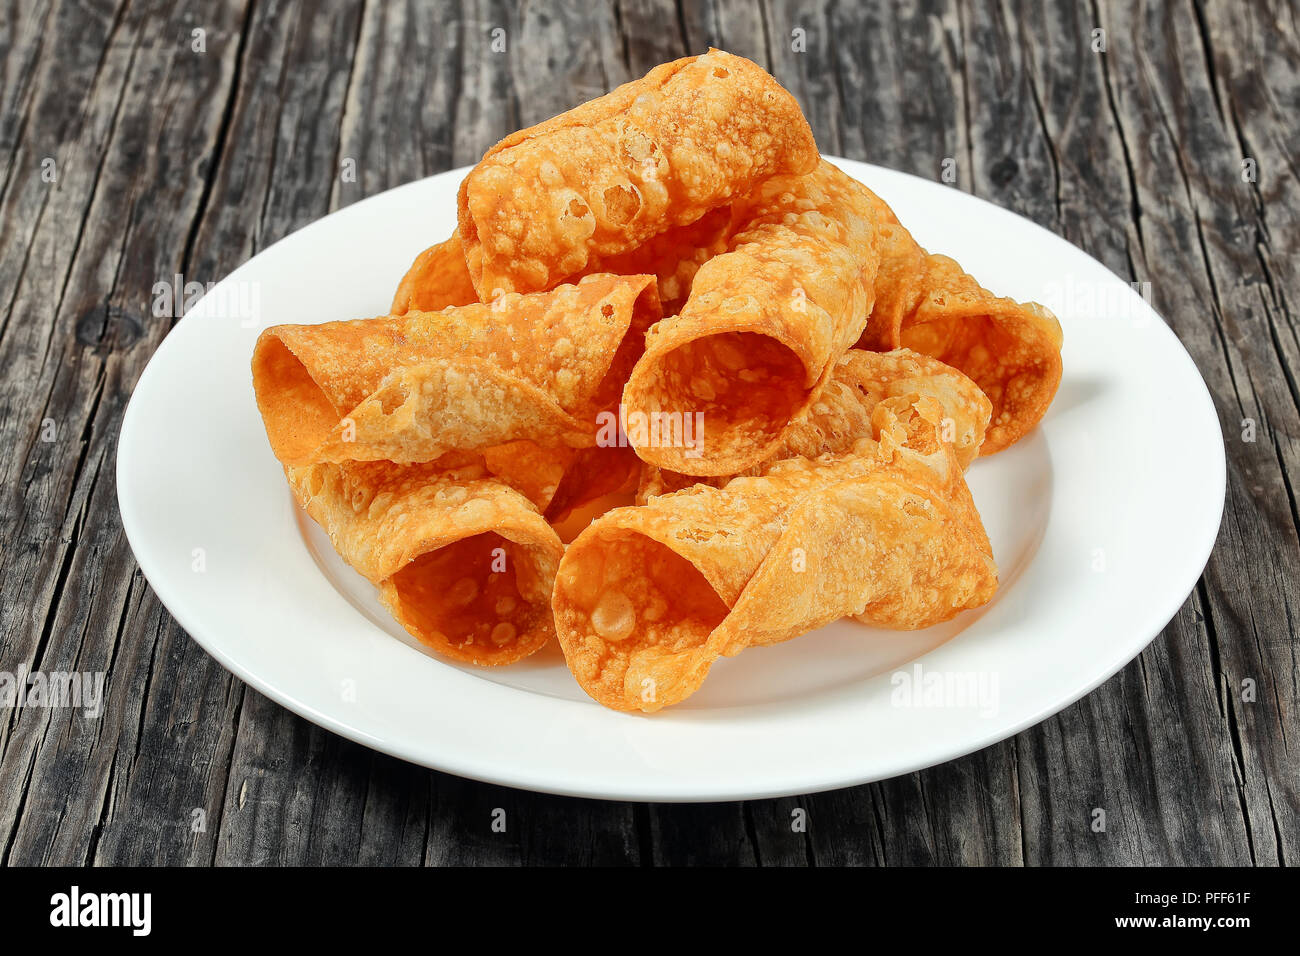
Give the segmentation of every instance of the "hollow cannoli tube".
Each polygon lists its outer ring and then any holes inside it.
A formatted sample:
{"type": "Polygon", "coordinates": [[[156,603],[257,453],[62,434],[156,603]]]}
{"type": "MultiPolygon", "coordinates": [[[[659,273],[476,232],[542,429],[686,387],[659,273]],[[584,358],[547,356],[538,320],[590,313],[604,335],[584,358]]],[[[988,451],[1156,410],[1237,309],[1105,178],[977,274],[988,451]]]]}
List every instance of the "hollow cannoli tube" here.
{"type": "Polygon", "coordinates": [[[992,404],[991,421],[979,454],[988,455],[1014,444],[1043,418],[1061,381],[1061,326],[1053,314],[1040,304],[998,297],[982,287],[951,258],[925,252],[884,203],[876,197],[881,219],[880,266],[876,276],[874,306],[858,347],[885,351],[903,347],[926,354],[960,370],[982,388],[992,404]]]}
{"type": "Polygon", "coordinates": [[[924,457],[891,441],[886,427],[885,441],[861,443],[854,457],[822,460],[793,459],[779,463],[763,476],[736,478],[720,489],[702,484],[650,500],[645,506],[615,509],[598,518],[569,545],[557,574],[553,603],[557,635],[572,673],[589,696],[609,708],[651,712],[685,699],[699,687],[717,657],[787,640],[847,615],[877,626],[901,629],[924,628],[989,601],[997,587],[997,574],[988,540],[950,447],[924,457]]]}
{"type": "Polygon", "coordinates": [[[757,183],[773,175],[810,173],[819,155],[810,129],[795,99],[761,68],[741,57],[713,49],[706,54],[661,65],[642,78],[536,126],[512,134],[490,149],[463,181],[458,198],[458,226],[470,276],[483,302],[505,292],[542,291],[587,270],[592,259],[620,255],[670,228],[695,222],[712,210],[750,192],[757,183]]]}
{"type": "Polygon", "coordinates": [[[686,474],[705,476],[736,474],[766,459],[781,446],[785,429],[816,401],[833,373],[837,361],[860,336],[869,308],[877,257],[874,208],[864,187],[824,161],[812,175],[768,180],[736,207],[735,216],[742,224],[729,242],[728,251],[707,261],[696,273],[689,298],[679,314],[654,325],[646,339],[646,351],[634,369],[623,395],[626,407],[648,415],[698,416],[704,428],[703,440],[690,449],[658,441],[635,445],[638,455],[646,462],[686,474]]]}
{"type": "Polygon", "coordinates": [[[506,664],[540,650],[554,632],[549,602],[563,544],[526,497],[496,479],[467,477],[465,471],[443,470],[432,464],[398,465],[388,462],[347,462],[285,468],[289,484],[302,508],[326,531],[339,555],[378,588],[380,601],[408,632],[443,655],[477,665],[506,664]]]}
{"type": "Polygon", "coordinates": [[[490,305],[476,304],[429,313],[313,325],[278,326],[265,331],[258,340],[252,363],[254,388],[271,445],[282,464],[299,465],[321,461],[384,460],[407,463],[432,461],[450,451],[471,451],[525,438],[546,445],[593,446],[598,410],[618,402],[621,386],[643,346],[643,331],[659,314],[654,276],[594,275],[544,294],[505,296],[490,305]]]}

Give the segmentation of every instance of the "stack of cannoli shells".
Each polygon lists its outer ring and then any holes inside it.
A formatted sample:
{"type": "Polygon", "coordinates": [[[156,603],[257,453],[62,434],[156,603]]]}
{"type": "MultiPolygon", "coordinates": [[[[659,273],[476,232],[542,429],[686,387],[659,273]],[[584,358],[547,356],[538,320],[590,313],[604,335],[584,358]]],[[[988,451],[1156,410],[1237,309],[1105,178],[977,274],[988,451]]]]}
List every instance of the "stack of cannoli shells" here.
{"type": "Polygon", "coordinates": [[[716,50],[655,68],[646,77],[496,144],[468,174],[458,193],[456,231],[419,255],[399,283],[387,317],[267,329],[254,351],[254,384],[269,438],[296,498],[404,628],[444,656],[484,666],[519,660],[555,636],[580,687],[607,708],[648,713],[687,699],[720,657],[789,639],[843,617],[894,630],[926,627],[988,602],[997,589],[997,565],[962,472],[974,459],[1018,441],[1042,418],[1060,380],[1060,326],[1043,307],[996,298],[950,260],[921,250],[880,197],[821,158],[797,102],[768,75],[747,60],[716,50]],[[689,444],[607,428],[630,414],[699,420],[704,432],[689,444]]]}
{"type": "Polygon", "coordinates": [[[339,555],[376,585],[382,602],[405,629],[447,657],[480,665],[509,663],[536,651],[555,633],[548,603],[563,545],[555,527],[596,498],[636,487],[641,464],[632,449],[598,444],[600,412],[616,408],[649,326],[661,317],[659,289],[684,302],[695,269],[719,250],[731,226],[729,203],[772,175],[808,172],[817,162],[816,146],[794,99],[751,62],[718,51],[671,64],[546,124],[515,134],[491,149],[461,187],[458,232],[420,254],[400,283],[387,316],[362,320],[273,327],[260,336],[253,357],[253,385],[271,445],[302,508],[327,531],[339,555]]]}

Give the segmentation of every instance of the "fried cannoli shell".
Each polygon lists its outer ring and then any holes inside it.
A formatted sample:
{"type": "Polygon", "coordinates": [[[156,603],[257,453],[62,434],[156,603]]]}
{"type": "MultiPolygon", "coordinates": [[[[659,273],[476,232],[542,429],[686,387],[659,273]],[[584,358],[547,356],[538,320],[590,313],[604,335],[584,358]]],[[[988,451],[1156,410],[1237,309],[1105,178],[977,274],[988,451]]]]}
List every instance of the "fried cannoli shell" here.
{"type": "MultiPolygon", "coordinates": [[[[723,206],[712,210],[695,222],[670,229],[653,237],[634,249],[603,259],[593,257],[582,274],[609,273],[620,275],[652,274],[656,277],[664,315],[675,313],[688,297],[694,275],[703,263],[724,250],[731,231],[731,206],[723,206]]],[[[422,252],[402,280],[393,300],[392,313],[399,316],[411,310],[436,311],[451,305],[468,304],[479,301],[465,264],[458,231],[448,240],[422,252]]]]}
{"type": "Polygon", "coordinates": [[[527,440],[519,440],[471,452],[450,452],[427,464],[437,472],[455,471],[459,475],[474,478],[493,478],[519,492],[554,526],[572,511],[604,495],[622,490],[635,482],[640,472],[627,460],[626,449],[587,448],[577,449],[564,446],[543,446],[527,440]]]}
{"type": "Polygon", "coordinates": [[[552,447],[542,446],[528,440],[519,440],[484,449],[479,452],[457,452],[442,456],[435,463],[439,466],[455,462],[464,467],[480,462],[487,474],[507,484],[522,494],[541,512],[545,515],[563,484],[578,450],[562,446],[552,447]]]}
{"type": "Polygon", "coordinates": [[[764,476],[736,478],[720,490],[703,484],[651,500],[645,506],[615,509],[596,519],[567,549],[558,573],[553,601],[557,634],[571,672],[589,695],[608,708],[651,712],[685,699],[700,686],[714,660],[749,647],[782,642],[847,615],[882,628],[910,629],[930,626],[988,601],[997,589],[997,574],[988,540],[950,448],[925,457],[888,441],[867,440],[853,457],[821,460],[793,459],[777,464],[764,476]]]}
{"type": "Polygon", "coordinates": [[[279,326],[266,330],[258,340],[252,363],[254,387],[272,448],[282,464],[299,465],[325,461],[387,460],[407,463],[433,461],[449,451],[477,450],[524,438],[545,445],[593,446],[598,411],[617,402],[622,384],[643,348],[643,330],[660,314],[653,276],[594,275],[544,294],[504,296],[491,305],[475,304],[432,313],[411,312],[403,316],[304,326],[279,326]]]}
{"type": "Polygon", "coordinates": [[[458,222],[469,271],[481,299],[488,302],[501,292],[545,290],[587,270],[593,256],[602,259],[632,250],[660,232],[697,221],[709,211],[747,193],[760,181],[774,175],[810,173],[819,157],[812,133],[795,99],[768,74],[749,60],[713,49],[706,54],[661,65],[642,78],[543,123],[508,136],[489,151],[462,183],[458,198],[458,222]]]}
{"type": "Polygon", "coordinates": [[[841,356],[859,339],[870,308],[878,255],[874,206],[869,191],[824,160],[813,175],[770,179],[734,207],[733,218],[739,223],[726,252],[709,260],[696,272],[689,299],[679,314],[657,324],[646,337],[646,350],[623,391],[626,408],[649,415],[665,413],[702,416],[704,435],[701,445],[689,448],[653,443],[637,444],[637,454],[646,462],[684,474],[711,476],[736,474],[770,457],[780,446],[787,427],[818,399],[841,356]]]}
{"type": "Polygon", "coordinates": [[[963,372],[980,386],[992,403],[992,420],[980,452],[984,456],[1012,445],[1037,424],[1050,405],[1060,383],[1062,332],[1056,317],[1042,305],[998,297],[984,289],[951,258],[926,253],[877,197],[878,209],[882,208],[881,259],[876,279],[874,308],[858,346],[865,349],[888,350],[905,347],[931,356],[963,372]]]}
{"type": "MultiPolygon", "coordinates": [[[[941,444],[950,444],[963,470],[977,457],[992,410],[988,399],[975,383],[953,368],[927,356],[904,349],[877,353],[853,348],[839,360],[830,382],[815,403],[793,422],[785,434],[782,446],[768,459],[744,473],[759,475],[778,461],[796,457],[846,456],[861,439],[872,436],[872,415],[878,405],[887,401],[917,410],[908,420],[910,432],[903,443],[917,451],[929,454],[941,444]]],[[[643,463],[638,490],[638,502],[701,482],[721,487],[734,475],[705,478],[686,476],[643,463]]]]}
{"type": "Polygon", "coordinates": [[[872,415],[876,405],[890,401],[908,406],[925,397],[937,403],[941,418],[922,413],[911,417],[913,434],[909,447],[926,455],[934,450],[937,442],[949,445],[963,471],[978,456],[991,415],[991,403],[975,383],[959,371],[929,356],[904,348],[885,353],[851,349],[838,363],[833,380],[837,392],[824,394],[811,412],[795,423],[786,439],[783,457],[833,455],[844,454],[851,443],[871,432],[861,432],[860,417],[864,408],[872,415]]]}
{"type": "MultiPolygon", "coordinates": [[[[633,490],[640,475],[640,463],[629,447],[594,447],[577,449],[565,447],[544,447],[528,441],[520,441],[484,450],[480,459],[487,472],[515,488],[531,501],[552,525],[558,524],[574,511],[604,496],[633,490]]],[[[457,453],[439,458],[439,464],[457,459],[467,463],[472,457],[457,453]]]]}
{"type": "Polygon", "coordinates": [[[436,312],[448,307],[473,304],[479,301],[476,291],[470,278],[458,232],[454,232],[450,238],[427,249],[419,254],[406,274],[402,278],[390,308],[390,315],[401,316],[411,311],[436,312]]]}
{"type": "Polygon", "coordinates": [[[629,447],[598,447],[574,450],[560,483],[544,512],[547,520],[554,524],[561,522],[574,511],[589,503],[605,496],[622,492],[632,493],[640,475],[640,461],[629,447]]]}
{"type": "Polygon", "coordinates": [[[615,256],[594,260],[596,271],[626,275],[647,273],[656,276],[664,316],[675,314],[689,297],[694,277],[703,263],[725,251],[733,229],[732,210],[729,205],[714,209],[695,222],[674,228],[654,236],[638,247],[615,256]]]}
{"type": "Polygon", "coordinates": [[[342,464],[320,463],[285,471],[299,504],[328,534],[339,555],[378,588],[380,600],[398,622],[424,644],[453,659],[481,666],[514,662],[542,648],[555,632],[549,602],[563,544],[527,498],[495,478],[471,477],[473,469],[443,470],[432,464],[398,465],[387,462],[351,462],[342,464]]]}

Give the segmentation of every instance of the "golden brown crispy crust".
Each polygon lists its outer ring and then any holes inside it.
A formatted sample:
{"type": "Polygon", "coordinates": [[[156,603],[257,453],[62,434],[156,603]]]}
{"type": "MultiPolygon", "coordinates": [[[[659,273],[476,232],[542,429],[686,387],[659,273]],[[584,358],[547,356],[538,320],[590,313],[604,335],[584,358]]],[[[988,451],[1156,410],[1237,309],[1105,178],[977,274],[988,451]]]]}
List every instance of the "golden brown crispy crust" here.
{"type": "Polygon", "coordinates": [[[410,311],[435,312],[450,306],[468,305],[480,301],[469,275],[459,234],[455,231],[450,238],[421,252],[402,279],[395,293],[390,309],[391,315],[404,315],[410,311]]]}
{"type": "MultiPolygon", "coordinates": [[[[879,404],[889,402],[901,407],[915,406],[917,414],[905,417],[912,430],[902,442],[918,452],[930,453],[941,443],[951,445],[960,467],[965,469],[978,454],[991,413],[991,403],[975,383],[961,373],[935,359],[904,349],[884,353],[852,349],[839,360],[830,382],[814,404],[794,421],[784,435],[782,445],[766,460],[750,468],[743,474],[760,475],[778,461],[789,459],[848,455],[861,439],[873,436],[872,416],[879,404]]],[[[735,476],[693,477],[643,464],[637,502],[703,482],[720,488],[735,476]]]]}
{"type": "Polygon", "coordinates": [[[694,277],[702,265],[715,256],[725,251],[734,227],[731,206],[725,205],[712,210],[694,222],[670,229],[651,238],[641,245],[623,253],[602,259],[595,257],[589,265],[590,271],[607,272],[618,274],[652,274],[656,276],[664,315],[674,315],[689,297],[694,277]]]}
{"type": "Polygon", "coordinates": [[[477,304],[428,313],[308,326],[279,326],[266,330],[258,340],[252,363],[255,392],[273,450],[285,465],[354,460],[431,461],[451,451],[473,451],[525,438],[549,445],[591,446],[595,443],[597,412],[617,402],[622,383],[643,348],[642,330],[660,314],[653,277],[596,275],[543,294],[505,296],[490,305],[477,304]]]}
{"type": "Polygon", "coordinates": [[[992,419],[980,453],[987,456],[1012,444],[1036,425],[1052,402],[1061,379],[1061,327],[1050,311],[1036,303],[1022,303],[987,292],[951,258],[925,252],[882,201],[875,197],[882,216],[880,265],[876,279],[874,308],[858,346],[865,349],[887,350],[903,347],[927,354],[962,371],[981,387],[992,403],[992,419]]]}
{"type": "Polygon", "coordinates": [[[442,456],[435,465],[455,464],[464,469],[481,462],[485,474],[507,484],[526,497],[543,515],[551,505],[578,450],[563,446],[553,447],[543,446],[529,440],[518,440],[484,449],[478,452],[457,452],[442,456]]]}
{"type": "Polygon", "coordinates": [[[708,54],[664,64],[638,80],[535,127],[514,133],[490,149],[462,183],[458,198],[458,226],[470,275],[481,299],[487,302],[502,292],[544,290],[588,269],[592,260],[621,255],[667,229],[693,223],[713,209],[749,192],[758,182],[773,175],[807,173],[815,167],[818,155],[811,131],[795,100],[767,73],[748,60],[712,49],[708,54]]]}
{"type": "Polygon", "coordinates": [[[877,626],[904,629],[927,627],[987,602],[996,590],[997,575],[988,540],[950,447],[924,457],[890,440],[893,410],[882,410],[883,442],[863,441],[852,457],[811,461],[800,458],[779,463],[762,476],[736,478],[720,490],[703,484],[650,500],[645,506],[615,509],[595,520],[567,549],[557,574],[553,603],[557,635],[570,668],[585,691],[601,704],[615,709],[651,712],[685,699],[699,687],[714,660],[750,647],[784,641],[847,615],[877,626]]]}
{"type": "Polygon", "coordinates": [[[340,464],[320,463],[285,471],[300,506],[327,532],[338,554],[379,589],[380,600],[409,633],[446,656],[477,665],[496,665],[514,662],[539,650],[555,633],[548,600],[564,545],[528,500],[500,481],[482,477],[478,468],[446,469],[431,464],[396,465],[386,461],[340,464]]]}
{"type": "Polygon", "coordinates": [[[639,475],[640,462],[629,447],[599,446],[575,450],[565,470],[560,483],[544,512],[547,519],[554,525],[559,524],[575,510],[599,498],[633,488],[639,475]]]}
{"type": "Polygon", "coordinates": [[[708,476],[737,474],[774,454],[787,427],[818,399],[841,355],[859,338],[870,307],[877,259],[875,211],[865,188],[823,160],[814,174],[770,179],[733,207],[737,225],[726,252],[707,261],[696,273],[689,299],[679,314],[657,324],[646,338],[646,352],[628,381],[623,400],[630,411],[701,415],[705,435],[700,449],[638,443],[637,455],[651,464],[685,474],[708,476]]]}
{"type": "MultiPolygon", "coordinates": [[[[697,221],[670,229],[623,253],[603,259],[593,256],[581,276],[598,273],[625,275],[653,274],[656,278],[664,314],[674,314],[688,297],[694,275],[702,264],[724,250],[732,227],[730,206],[721,206],[707,213],[697,221]]],[[[465,264],[458,231],[448,240],[422,252],[402,279],[392,304],[392,315],[402,315],[409,311],[437,311],[449,306],[475,303],[478,299],[465,264]]]]}

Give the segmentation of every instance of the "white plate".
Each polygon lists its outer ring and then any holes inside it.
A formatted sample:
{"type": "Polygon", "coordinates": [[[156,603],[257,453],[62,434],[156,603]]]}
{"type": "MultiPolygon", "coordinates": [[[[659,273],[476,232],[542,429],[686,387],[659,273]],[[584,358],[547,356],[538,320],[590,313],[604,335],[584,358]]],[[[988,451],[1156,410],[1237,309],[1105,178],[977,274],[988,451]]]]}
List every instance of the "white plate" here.
{"type": "Polygon", "coordinates": [[[339,211],[273,245],[214,287],[166,338],[137,384],[121,430],[117,475],[123,525],[144,573],[173,617],[222,665],[271,698],[323,727],[400,758],[468,777],[548,792],[636,800],[721,800],[805,793],[890,777],[975,751],[1044,719],[1094,688],[1139,653],[1175,614],[1202,571],[1215,539],[1224,501],[1225,461],[1216,413],[1200,375],[1173,333],[1128,285],[1075,247],[1024,219],[948,187],[856,162],[835,162],[884,196],[925,247],[954,256],[990,290],[1054,307],[1065,329],[1064,380],[1043,425],[1011,450],[974,464],[968,476],[1001,569],[1001,591],[990,605],[929,631],[899,634],[842,622],[784,644],[718,662],[696,696],[651,718],[611,712],[586,699],[554,649],[502,670],[462,668],[423,651],[380,609],[369,585],[339,561],[318,529],[296,510],[266,439],[252,393],[249,358],[261,327],[380,315],[416,252],[451,232],[461,169],[403,186],[339,211]]]}

